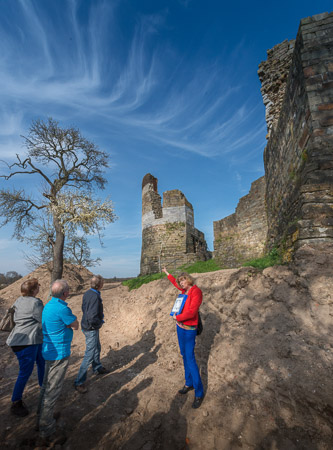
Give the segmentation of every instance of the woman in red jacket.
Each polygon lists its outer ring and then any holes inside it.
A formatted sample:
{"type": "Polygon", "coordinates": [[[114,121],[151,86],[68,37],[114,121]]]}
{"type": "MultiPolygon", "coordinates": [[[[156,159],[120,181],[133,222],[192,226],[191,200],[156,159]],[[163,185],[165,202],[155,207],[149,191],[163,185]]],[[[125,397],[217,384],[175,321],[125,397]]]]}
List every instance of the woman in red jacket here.
{"type": "Polygon", "coordinates": [[[195,355],[194,351],[197,332],[198,320],[198,314],[199,308],[202,302],[202,291],[194,284],[194,280],[189,274],[185,273],[180,274],[177,280],[163,267],[163,271],[167,276],[170,282],[178,289],[187,296],[185,304],[180,314],[174,314],[173,318],[177,321],[177,333],[180,350],[183,360],[185,372],[185,385],[178,393],[185,394],[191,390],[195,389],[195,398],[192,407],[197,409],[201,405],[204,395],[204,391],[198,367],[195,359],[195,355]]]}

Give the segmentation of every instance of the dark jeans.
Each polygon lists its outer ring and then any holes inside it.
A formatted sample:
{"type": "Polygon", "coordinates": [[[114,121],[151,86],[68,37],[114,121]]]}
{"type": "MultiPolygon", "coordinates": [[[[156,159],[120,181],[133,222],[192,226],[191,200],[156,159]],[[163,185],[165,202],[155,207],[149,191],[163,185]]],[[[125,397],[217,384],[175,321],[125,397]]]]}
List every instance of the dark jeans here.
{"type": "Polygon", "coordinates": [[[47,360],[45,366],[45,374],[42,387],[40,393],[37,415],[37,423],[39,427],[40,436],[44,438],[49,436],[56,431],[56,421],[54,418],[54,410],[55,404],[61,392],[67,369],[69,362],[69,357],[67,357],[62,359],[53,361],[47,360]]]}
{"type": "Polygon", "coordinates": [[[35,345],[30,345],[18,352],[15,352],[19,363],[19,373],[15,385],[12,396],[12,402],[14,402],[22,399],[23,392],[27,382],[33,370],[35,361],[37,365],[38,377],[39,385],[42,386],[44,374],[45,365],[45,361],[42,355],[42,344],[37,344],[35,345]]]}
{"type": "Polygon", "coordinates": [[[187,330],[177,326],[177,334],[178,338],[179,346],[183,360],[185,372],[185,382],[186,386],[193,386],[195,390],[195,397],[203,397],[204,393],[203,387],[198,367],[196,361],[194,352],[197,330],[187,330]]]}
{"type": "Polygon", "coordinates": [[[93,370],[96,374],[97,370],[103,366],[100,361],[100,357],[101,347],[99,337],[99,330],[82,330],[85,336],[86,342],[86,348],[84,357],[76,379],[75,381],[75,385],[81,385],[86,381],[88,369],[91,363],[93,370]]]}

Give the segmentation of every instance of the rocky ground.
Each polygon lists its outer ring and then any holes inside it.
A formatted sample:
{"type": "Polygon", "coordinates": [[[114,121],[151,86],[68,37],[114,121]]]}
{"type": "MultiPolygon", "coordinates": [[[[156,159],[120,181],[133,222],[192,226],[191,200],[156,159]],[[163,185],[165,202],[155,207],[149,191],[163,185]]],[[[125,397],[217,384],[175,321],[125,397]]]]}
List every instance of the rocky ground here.
{"type": "MultiPolygon", "coordinates": [[[[130,292],[118,283],[107,283],[102,291],[106,322],[101,331],[102,363],[112,372],[102,377],[90,374],[87,394],[78,394],[72,386],[84,353],[84,337],[80,331],[75,332],[69,369],[58,405],[61,415],[60,423],[69,435],[63,449],[112,449],[135,450],[212,449],[328,450],[333,448],[333,304],[333,245],[315,249],[307,246],[298,251],[294,263],[289,266],[277,266],[260,272],[249,267],[196,275],[196,280],[205,297],[201,310],[204,323],[204,332],[197,340],[196,352],[206,392],[201,409],[192,410],[193,391],[185,396],[176,395],[183,382],[183,368],[178,348],[175,327],[169,313],[177,292],[167,279],[156,281],[130,292]]],[[[35,372],[30,379],[23,398],[32,412],[24,419],[11,416],[9,412],[11,392],[17,375],[18,367],[15,356],[5,344],[7,333],[1,332],[0,447],[4,449],[35,449],[35,412],[39,389],[35,372]]],[[[73,293],[68,303],[79,318],[82,294],[87,287],[89,272],[67,268],[66,274],[73,293]]],[[[19,296],[20,281],[0,291],[1,313],[19,296]]],[[[47,300],[49,280],[47,272],[40,269],[36,273],[42,285],[42,299],[47,300]]]]}

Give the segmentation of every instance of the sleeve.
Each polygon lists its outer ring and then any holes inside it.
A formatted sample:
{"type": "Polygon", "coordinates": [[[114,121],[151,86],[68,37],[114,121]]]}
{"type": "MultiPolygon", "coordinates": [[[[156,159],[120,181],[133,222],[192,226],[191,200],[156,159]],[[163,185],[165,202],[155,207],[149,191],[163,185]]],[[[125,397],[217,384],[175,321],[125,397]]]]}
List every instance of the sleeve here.
{"type": "Polygon", "coordinates": [[[66,307],[63,308],[61,312],[61,318],[62,320],[65,324],[67,326],[73,323],[77,318],[72,312],[70,308],[66,306],[66,307]]]}
{"type": "Polygon", "coordinates": [[[37,322],[42,323],[42,318],[43,304],[41,300],[40,299],[36,299],[38,300],[34,303],[33,309],[32,316],[37,322]]]}
{"type": "Polygon", "coordinates": [[[171,283],[179,290],[183,293],[186,291],[180,287],[177,282],[175,278],[176,277],[173,277],[170,273],[167,278],[168,278],[171,283]]]}
{"type": "Polygon", "coordinates": [[[16,300],[13,305],[8,309],[11,310],[12,310],[13,315],[13,319],[15,323],[15,316],[17,308],[16,301],[18,300],[16,300]]]}
{"type": "Polygon", "coordinates": [[[186,301],[190,300],[190,304],[186,311],[176,316],[177,321],[181,321],[180,322],[188,320],[194,318],[198,312],[200,306],[202,302],[202,292],[197,286],[196,289],[191,288],[193,289],[190,293],[190,298],[186,301]]]}

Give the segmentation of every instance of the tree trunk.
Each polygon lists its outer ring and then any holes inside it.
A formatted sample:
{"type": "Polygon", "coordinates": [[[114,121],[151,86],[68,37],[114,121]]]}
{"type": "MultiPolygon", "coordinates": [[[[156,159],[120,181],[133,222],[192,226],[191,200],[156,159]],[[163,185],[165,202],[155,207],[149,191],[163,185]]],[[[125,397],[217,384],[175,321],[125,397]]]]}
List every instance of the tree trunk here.
{"type": "Polygon", "coordinates": [[[58,219],[54,217],[53,221],[56,232],[56,236],[55,243],[53,249],[53,265],[51,279],[51,283],[58,279],[62,279],[63,269],[63,257],[64,249],[65,235],[60,224],[58,219]]]}

